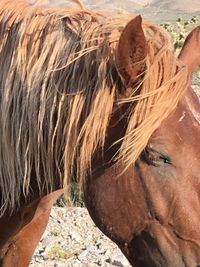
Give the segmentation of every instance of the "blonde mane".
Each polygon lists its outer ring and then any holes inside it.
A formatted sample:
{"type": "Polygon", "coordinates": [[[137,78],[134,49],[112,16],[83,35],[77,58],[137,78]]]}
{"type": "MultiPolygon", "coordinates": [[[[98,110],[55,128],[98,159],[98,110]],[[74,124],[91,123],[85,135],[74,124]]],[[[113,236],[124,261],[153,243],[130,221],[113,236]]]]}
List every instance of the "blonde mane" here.
{"type": "Polygon", "coordinates": [[[116,49],[121,31],[133,15],[110,18],[92,11],[81,9],[77,10],[63,7],[45,7],[35,6],[23,1],[0,0],[0,70],[0,126],[0,171],[1,215],[7,210],[11,211],[18,206],[22,192],[25,197],[29,194],[31,178],[34,174],[41,193],[45,189],[49,192],[54,189],[55,179],[60,179],[60,183],[66,186],[72,182],[75,172],[80,183],[84,182],[85,178],[90,170],[92,157],[97,150],[104,147],[107,132],[112,112],[126,103],[134,104],[134,109],[129,109],[127,131],[121,142],[120,150],[114,161],[123,163],[124,170],[134,163],[147,144],[150,137],[155,130],[168,115],[174,110],[187,87],[188,81],[186,68],[179,63],[169,48],[169,38],[160,28],[152,24],[144,22],[143,27],[147,36],[149,50],[146,60],[147,67],[140,88],[140,94],[137,96],[137,88],[124,88],[124,82],[118,71],[115,56],[116,49]]]}

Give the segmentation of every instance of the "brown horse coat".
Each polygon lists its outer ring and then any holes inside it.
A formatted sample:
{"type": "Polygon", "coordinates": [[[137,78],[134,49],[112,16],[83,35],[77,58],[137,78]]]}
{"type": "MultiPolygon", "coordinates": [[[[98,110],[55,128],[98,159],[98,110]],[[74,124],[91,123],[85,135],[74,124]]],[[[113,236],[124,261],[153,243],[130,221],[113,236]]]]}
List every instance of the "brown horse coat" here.
{"type": "Polygon", "coordinates": [[[95,12],[81,9],[39,7],[20,1],[2,0],[0,4],[0,90],[0,163],[0,195],[1,199],[0,238],[1,259],[4,266],[26,266],[47,222],[52,202],[61,192],[56,190],[67,186],[74,181],[81,182],[83,188],[87,207],[97,226],[119,246],[134,267],[156,266],[177,267],[198,265],[199,260],[198,203],[199,149],[197,145],[199,138],[199,102],[189,87],[190,79],[186,65],[189,64],[189,75],[193,71],[196,60],[191,63],[187,59],[187,49],[193,41],[193,36],[187,43],[180,57],[183,61],[176,59],[171,50],[168,36],[158,27],[150,23],[142,22],[141,17],[126,16],[119,18],[108,18],[95,12]],[[29,237],[31,246],[23,253],[29,237]],[[29,234],[33,229],[35,236],[29,234]]]}

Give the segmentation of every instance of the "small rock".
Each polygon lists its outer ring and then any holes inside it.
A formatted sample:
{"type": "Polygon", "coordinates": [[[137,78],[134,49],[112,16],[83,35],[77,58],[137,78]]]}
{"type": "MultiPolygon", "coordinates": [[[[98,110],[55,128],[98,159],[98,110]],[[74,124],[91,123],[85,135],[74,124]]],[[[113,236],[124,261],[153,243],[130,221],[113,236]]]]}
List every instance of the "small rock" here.
{"type": "Polygon", "coordinates": [[[127,260],[123,255],[124,254],[118,254],[118,255],[114,257],[111,261],[111,263],[115,266],[122,267],[126,267],[130,266],[129,262],[127,260]]]}
{"type": "Polygon", "coordinates": [[[81,252],[77,257],[79,261],[81,261],[87,258],[88,251],[86,250],[85,250],[81,252]]]}

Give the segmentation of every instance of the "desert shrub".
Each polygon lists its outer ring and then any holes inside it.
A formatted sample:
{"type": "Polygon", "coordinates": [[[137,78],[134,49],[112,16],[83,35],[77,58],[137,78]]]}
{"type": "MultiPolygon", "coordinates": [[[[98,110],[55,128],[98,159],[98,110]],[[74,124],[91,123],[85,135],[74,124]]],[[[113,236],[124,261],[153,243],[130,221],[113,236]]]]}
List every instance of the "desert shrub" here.
{"type": "Polygon", "coordinates": [[[196,27],[199,22],[199,19],[195,16],[192,17],[192,18],[186,21],[184,21],[181,17],[177,18],[175,22],[169,22],[161,23],[160,26],[167,30],[170,35],[171,36],[174,47],[174,49],[177,53],[180,50],[183,45],[185,39],[189,32],[195,27],[196,27]]]}
{"type": "Polygon", "coordinates": [[[83,196],[81,188],[79,184],[77,183],[73,183],[71,186],[70,190],[69,188],[69,193],[64,194],[57,200],[56,205],[60,207],[68,206],[83,207],[84,205],[83,196]]]}
{"type": "Polygon", "coordinates": [[[64,249],[60,246],[58,245],[56,245],[52,247],[51,248],[48,252],[47,254],[50,259],[64,259],[64,260],[68,259],[73,256],[73,253],[70,251],[68,251],[64,249]]]}

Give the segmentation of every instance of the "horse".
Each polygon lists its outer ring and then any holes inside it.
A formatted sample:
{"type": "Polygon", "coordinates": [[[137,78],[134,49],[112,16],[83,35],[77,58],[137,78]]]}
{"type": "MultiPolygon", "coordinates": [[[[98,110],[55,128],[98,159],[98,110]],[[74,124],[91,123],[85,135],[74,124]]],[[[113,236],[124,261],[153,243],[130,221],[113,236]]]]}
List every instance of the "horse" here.
{"type": "Polygon", "coordinates": [[[173,53],[169,36],[159,27],[131,14],[124,14],[112,17],[102,13],[86,9],[82,6],[78,8],[34,5],[24,0],[0,0],[0,165],[0,265],[6,267],[27,267],[37,244],[46,227],[52,205],[63,192],[68,193],[71,183],[78,182],[83,190],[84,200],[91,217],[99,229],[116,243],[133,267],[192,267],[197,266],[200,262],[199,203],[200,138],[200,123],[199,100],[191,88],[191,77],[195,68],[199,63],[198,45],[200,28],[198,27],[189,35],[178,58],[173,53]]]}

